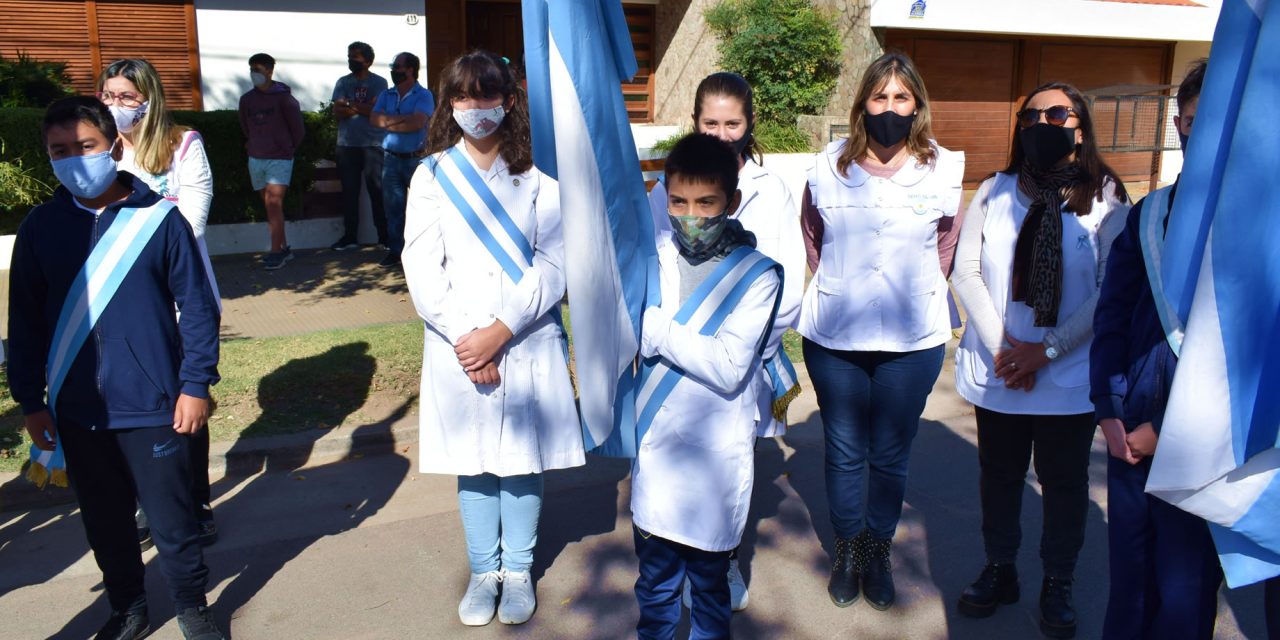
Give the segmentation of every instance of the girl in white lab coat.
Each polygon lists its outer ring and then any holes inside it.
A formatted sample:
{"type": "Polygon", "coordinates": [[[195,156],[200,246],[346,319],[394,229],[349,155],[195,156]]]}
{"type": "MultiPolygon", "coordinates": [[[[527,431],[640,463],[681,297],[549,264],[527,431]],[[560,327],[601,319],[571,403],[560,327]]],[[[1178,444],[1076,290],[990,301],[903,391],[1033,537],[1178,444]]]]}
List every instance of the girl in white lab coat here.
{"type": "MultiPolygon", "coordinates": [[[[692,116],[696,132],[714,136],[732,145],[738,155],[740,204],[730,216],[756,237],[756,249],[782,266],[784,270],[782,301],[763,357],[771,366],[762,367],[756,375],[758,411],[757,433],[761,438],[782,435],[786,428],[786,406],[800,391],[792,365],[782,348],[782,335],[795,325],[799,312],[805,274],[805,255],[799,221],[799,208],[783,180],[765,167],[753,133],[755,126],[752,88],[744,78],[736,73],[718,72],[705,77],[697,87],[692,116]]],[[[658,238],[670,237],[672,229],[668,214],[668,194],[665,183],[661,181],[651,190],[649,200],[658,238]]],[[[737,548],[732,552],[728,577],[733,611],[741,611],[748,606],[749,594],[738,563],[738,552],[737,548]]],[[[685,604],[689,604],[687,582],[685,604]]]]}
{"type": "Polygon", "coordinates": [[[496,613],[503,624],[527,622],[536,607],[530,575],[542,497],[543,471],[583,465],[584,449],[568,370],[565,336],[558,314],[565,287],[557,184],[532,166],[528,104],[506,62],[489,52],[471,52],[445,67],[437,94],[441,103],[429,130],[427,156],[414,174],[409,191],[403,260],[409,288],[417,310],[426,323],[420,403],[421,465],[422,472],[456,474],[459,478],[459,499],[472,575],[458,612],[464,625],[486,625],[496,613]]]}

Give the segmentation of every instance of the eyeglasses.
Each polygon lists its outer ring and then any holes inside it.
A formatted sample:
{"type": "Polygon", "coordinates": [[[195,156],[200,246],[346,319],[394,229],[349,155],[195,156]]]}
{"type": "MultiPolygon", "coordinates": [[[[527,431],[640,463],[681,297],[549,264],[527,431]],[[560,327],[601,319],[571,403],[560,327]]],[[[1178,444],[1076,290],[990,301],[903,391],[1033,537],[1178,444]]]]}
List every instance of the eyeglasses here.
{"type": "Polygon", "coordinates": [[[96,96],[100,101],[107,105],[115,103],[128,108],[137,108],[144,102],[144,98],[140,94],[125,92],[115,94],[105,91],[97,92],[96,96]]]}
{"type": "Polygon", "coordinates": [[[1072,107],[1064,105],[1055,105],[1043,109],[1025,108],[1016,115],[1021,128],[1029,128],[1040,122],[1040,116],[1043,112],[1047,124],[1060,127],[1064,126],[1070,117],[1078,114],[1072,107]]]}

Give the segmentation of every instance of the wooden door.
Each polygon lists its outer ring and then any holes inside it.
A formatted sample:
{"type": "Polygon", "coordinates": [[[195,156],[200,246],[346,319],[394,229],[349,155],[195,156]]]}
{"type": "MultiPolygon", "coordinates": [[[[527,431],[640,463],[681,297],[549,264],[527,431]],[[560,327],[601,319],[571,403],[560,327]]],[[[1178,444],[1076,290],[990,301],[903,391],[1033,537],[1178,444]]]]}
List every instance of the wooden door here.
{"type": "Polygon", "coordinates": [[[524,55],[521,5],[516,2],[468,2],[466,9],[466,50],[485,50],[507,58],[515,65],[522,68],[524,55]]]}
{"type": "Polygon", "coordinates": [[[465,0],[425,0],[425,14],[427,22],[427,59],[424,64],[426,73],[419,82],[436,92],[440,73],[447,64],[466,50],[465,32],[465,0]]]}

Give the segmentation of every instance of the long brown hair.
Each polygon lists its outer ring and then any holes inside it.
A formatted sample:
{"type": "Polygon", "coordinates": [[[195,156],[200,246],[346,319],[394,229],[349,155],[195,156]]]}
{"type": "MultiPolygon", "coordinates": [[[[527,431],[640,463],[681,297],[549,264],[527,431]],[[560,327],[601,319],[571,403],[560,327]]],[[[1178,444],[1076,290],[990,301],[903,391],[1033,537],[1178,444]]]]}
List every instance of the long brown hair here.
{"type": "MultiPolygon", "coordinates": [[[[1080,169],[1079,185],[1071,188],[1065,202],[1067,208],[1077,215],[1087,215],[1091,209],[1091,200],[1104,201],[1107,180],[1113,184],[1118,200],[1127,201],[1128,195],[1123,183],[1113,169],[1103,161],[1098,150],[1092,118],[1087,102],[1079,91],[1071,84],[1056,81],[1043,84],[1029,93],[1019,106],[1018,112],[1022,111],[1033,97],[1042,92],[1053,90],[1061,91],[1067,95],[1078,118],[1082,141],[1076,149],[1076,161],[1080,169]]],[[[1009,165],[999,173],[1015,176],[1025,165],[1025,156],[1021,144],[1022,126],[1016,126],[1013,134],[1009,165]]]]}
{"type": "Polygon", "coordinates": [[[133,131],[134,154],[136,166],[153,175],[166,174],[174,161],[174,155],[188,127],[177,125],[168,110],[163,88],[158,72],[148,61],[141,59],[121,59],[112,63],[103,70],[98,79],[98,90],[103,91],[108,78],[124,77],[134,84],[143,98],[147,101],[147,111],[142,120],[133,131]]]}
{"type": "Polygon", "coordinates": [[[923,80],[910,58],[901,52],[890,52],[873,61],[864,72],[850,114],[848,137],[837,161],[837,169],[847,177],[849,166],[866,156],[868,152],[868,142],[864,122],[866,102],[872,94],[886,86],[890,79],[896,78],[915,98],[917,111],[916,116],[906,140],[907,149],[920,165],[931,165],[937,157],[932,141],[930,101],[923,80]]]}
{"type": "Polygon", "coordinates": [[[438,107],[431,120],[428,135],[426,154],[431,155],[444,151],[456,145],[463,135],[453,116],[452,100],[465,97],[503,98],[506,113],[495,135],[500,136],[499,153],[506,163],[511,174],[523,174],[532,167],[531,132],[527,97],[523,89],[518,85],[508,64],[500,57],[490,52],[477,50],[460,56],[444,68],[437,89],[438,107]],[[511,102],[509,110],[505,102],[511,102]]]}
{"type": "Polygon", "coordinates": [[[748,130],[746,134],[748,140],[742,154],[746,158],[755,159],[757,163],[763,165],[763,156],[754,134],[755,119],[753,104],[753,91],[749,83],[741,75],[730,72],[717,72],[708,76],[701,81],[696,89],[693,115],[694,131],[698,131],[704,99],[715,96],[733,98],[739,102],[747,121],[748,130]]]}

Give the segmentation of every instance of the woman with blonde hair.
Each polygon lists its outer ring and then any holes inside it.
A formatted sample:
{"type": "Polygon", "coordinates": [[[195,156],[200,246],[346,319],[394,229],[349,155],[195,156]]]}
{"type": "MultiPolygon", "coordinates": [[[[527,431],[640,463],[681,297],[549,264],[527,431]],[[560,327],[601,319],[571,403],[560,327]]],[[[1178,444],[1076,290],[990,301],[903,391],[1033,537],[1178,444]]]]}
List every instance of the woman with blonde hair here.
{"type": "Polygon", "coordinates": [[[827,498],[836,540],[828,593],[838,607],[850,606],[862,593],[873,608],[887,610],[895,599],[889,551],[902,510],[910,450],[925,403],[940,372],[946,343],[951,335],[946,282],[958,227],[953,221],[960,207],[964,154],[941,148],[932,138],[929,99],[922,80],[908,56],[890,52],[871,63],[863,75],[851,113],[848,139],[832,142],[818,156],[802,200],[801,223],[813,280],[802,301],[798,327],[824,427],[827,498]]]}
{"type": "MultiPolygon", "coordinates": [[[[174,202],[193,230],[214,296],[221,311],[220,296],[210,261],[204,236],[212,197],[212,178],[210,166],[200,134],[189,128],[176,124],[168,110],[161,79],[154,66],[142,59],[122,59],[109,64],[99,76],[97,97],[109,108],[117,125],[120,154],[117,168],[135,176],[164,198],[174,202]]],[[[194,437],[190,449],[194,480],[193,493],[201,543],[207,545],[216,541],[217,531],[212,512],[208,476],[209,435],[207,429],[201,429],[194,437]]],[[[151,544],[145,515],[139,510],[138,519],[139,540],[146,549],[151,544]]]]}

